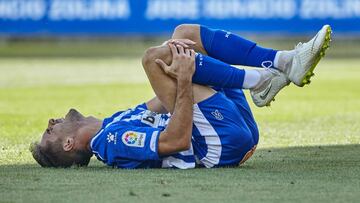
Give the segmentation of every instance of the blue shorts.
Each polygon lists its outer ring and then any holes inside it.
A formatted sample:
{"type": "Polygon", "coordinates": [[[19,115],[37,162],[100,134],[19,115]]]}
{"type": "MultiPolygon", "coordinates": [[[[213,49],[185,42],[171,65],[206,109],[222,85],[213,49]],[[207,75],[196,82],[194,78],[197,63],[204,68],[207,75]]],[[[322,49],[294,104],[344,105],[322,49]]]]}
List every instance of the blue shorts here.
{"type": "Polygon", "coordinates": [[[230,166],[236,166],[245,161],[251,156],[255,149],[259,139],[259,134],[257,126],[249,106],[242,90],[236,89],[217,89],[218,92],[209,98],[195,105],[194,106],[194,120],[192,145],[198,164],[202,165],[209,168],[213,167],[230,166]]]}

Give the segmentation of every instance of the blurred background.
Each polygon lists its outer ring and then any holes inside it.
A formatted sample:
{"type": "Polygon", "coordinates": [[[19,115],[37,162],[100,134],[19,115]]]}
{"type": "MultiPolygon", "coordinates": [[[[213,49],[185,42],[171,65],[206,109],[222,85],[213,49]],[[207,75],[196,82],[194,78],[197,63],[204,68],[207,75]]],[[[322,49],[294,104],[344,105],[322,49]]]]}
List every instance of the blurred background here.
{"type": "MultiPolygon", "coordinates": [[[[233,202],[239,199],[250,202],[359,202],[360,149],[360,0],[0,0],[0,202],[90,202],[134,201],[155,202],[184,202],[184,197],[202,202],[233,202]],[[116,112],[143,102],[154,96],[141,65],[141,57],[146,48],[157,45],[168,39],[176,26],[183,23],[196,23],[231,31],[257,42],[262,46],[277,49],[293,49],[299,41],[305,42],[312,38],[324,24],[330,24],[334,32],[334,39],[328,52],[317,68],[311,85],[301,88],[291,85],[279,93],[271,108],[257,108],[249,101],[259,126],[261,137],[257,153],[240,170],[232,169],[209,171],[156,171],[144,172],[125,171],[119,172],[87,169],[70,171],[60,170],[43,170],[36,164],[28,150],[30,143],[40,139],[50,118],[59,118],[64,116],[70,108],[75,108],[84,114],[104,118],[116,112]],[[84,192],[82,185],[91,186],[91,190],[84,192]]],[[[101,163],[94,160],[90,165],[103,167],[101,163]]]]}
{"type": "Polygon", "coordinates": [[[358,57],[360,53],[359,45],[360,33],[360,0],[0,0],[0,57],[17,56],[107,56],[121,56],[125,57],[141,55],[146,47],[157,44],[170,37],[171,31],[180,23],[198,23],[212,27],[230,30],[257,41],[263,45],[283,49],[293,48],[297,41],[307,39],[314,34],[324,23],[332,25],[336,39],[333,44],[336,48],[331,50],[330,55],[334,57],[358,57]]]}

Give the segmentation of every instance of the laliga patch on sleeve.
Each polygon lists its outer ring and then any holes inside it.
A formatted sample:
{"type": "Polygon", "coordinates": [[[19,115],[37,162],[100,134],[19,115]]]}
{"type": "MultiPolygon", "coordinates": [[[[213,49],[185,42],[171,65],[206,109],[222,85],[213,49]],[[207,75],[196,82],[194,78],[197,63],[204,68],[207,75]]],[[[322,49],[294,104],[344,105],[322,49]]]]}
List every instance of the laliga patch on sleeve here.
{"type": "Polygon", "coordinates": [[[126,131],[122,136],[122,142],[126,145],[132,147],[144,147],[145,143],[146,134],[144,133],[137,132],[133,131],[126,131]]]}

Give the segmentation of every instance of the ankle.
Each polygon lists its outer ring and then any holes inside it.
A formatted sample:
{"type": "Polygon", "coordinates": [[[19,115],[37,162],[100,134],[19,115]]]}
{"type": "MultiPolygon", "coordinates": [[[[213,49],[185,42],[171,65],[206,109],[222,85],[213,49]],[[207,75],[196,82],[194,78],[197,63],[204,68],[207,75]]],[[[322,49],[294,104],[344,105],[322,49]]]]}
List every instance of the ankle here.
{"type": "Polygon", "coordinates": [[[243,89],[252,89],[257,86],[261,81],[261,72],[258,70],[245,70],[245,73],[243,85],[243,89]]]}
{"type": "Polygon", "coordinates": [[[259,75],[259,79],[255,85],[254,83],[254,86],[250,89],[257,89],[261,87],[266,83],[268,83],[273,76],[272,72],[271,74],[271,69],[261,69],[259,70],[255,70],[257,71],[259,75]]]}
{"type": "Polygon", "coordinates": [[[274,67],[281,71],[285,73],[289,71],[287,70],[291,67],[293,58],[295,54],[295,50],[286,50],[284,51],[278,51],[275,57],[274,62],[274,67]]]}

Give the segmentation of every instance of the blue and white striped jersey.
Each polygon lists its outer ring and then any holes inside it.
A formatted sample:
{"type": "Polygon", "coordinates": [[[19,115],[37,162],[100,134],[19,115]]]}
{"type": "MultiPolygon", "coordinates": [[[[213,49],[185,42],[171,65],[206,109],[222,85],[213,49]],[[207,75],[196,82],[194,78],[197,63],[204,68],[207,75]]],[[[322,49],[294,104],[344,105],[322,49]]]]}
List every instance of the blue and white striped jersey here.
{"type": "Polygon", "coordinates": [[[169,122],[169,116],[164,114],[158,114],[147,110],[146,104],[142,104],[134,108],[119,112],[104,120],[102,128],[92,140],[91,145],[92,150],[98,159],[110,166],[121,168],[155,168],[164,167],[189,168],[195,168],[195,161],[193,151],[191,150],[165,157],[159,157],[158,152],[158,141],[161,131],[163,131],[169,122]]]}
{"type": "Polygon", "coordinates": [[[258,142],[258,131],[257,126],[251,112],[250,108],[242,91],[230,89],[223,89],[209,98],[199,103],[194,105],[193,127],[191,148],[187,151],[182,152],[167,156],[159,157],[158,152],[158,141],[160,134],[166,127],[170,118],[168,115],[155,113],[148,110],[144,103],[132,109],[125,111],[119,112],[104,120],[102,128],[92,140],[91,145],[92,150],[98,159],[111,166],[122,168],[167,168],[171,167],[184,169],[193,168],[197,165],[203,166],[209,168],[223,166],[235,166],[245,161],[251,156],[255,149],[258,142]]]}

